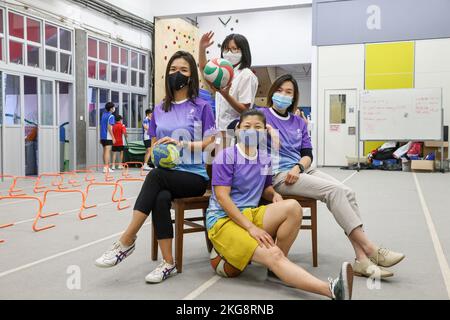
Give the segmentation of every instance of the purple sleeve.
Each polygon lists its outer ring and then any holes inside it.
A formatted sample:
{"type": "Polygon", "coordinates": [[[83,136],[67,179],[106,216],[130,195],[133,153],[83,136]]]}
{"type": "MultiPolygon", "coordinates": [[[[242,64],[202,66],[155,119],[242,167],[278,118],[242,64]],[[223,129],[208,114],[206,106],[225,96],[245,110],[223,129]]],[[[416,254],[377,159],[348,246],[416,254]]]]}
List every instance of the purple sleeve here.
{"type": "Polygon", "coordinates": [[[148,134],[150,137],[151,138],[156,137],[156,126],[155,113],[153,113],[153,115],[150,121],[149,120],[148,129],[148,134]]]}
{"type": "Polygon", "coordinates": [[[301,148],[304,149],[308,148],[312,148],[311,138],[310,137],[308,131],[307,124],[303,121],[305,120],[301,119],[301,122],[303,126],[302,131],[302,141],[301,148]]]}
{"type": "Polygon", "coordinates": [[[217,156],[213,162],[212,169],[212,177],[211,186],[232,186],[234,166],[233,162],[229,161],[223,161],[228,158],[226,152],[222,151],[217,156]]]}
{"type": "Polygon", "coordinates": [[[206,104],[203,108],[202,117],[202,134],[204,138],[216,134],[215,123],[215,121],[212,109],[210,105],[206,104]]]}

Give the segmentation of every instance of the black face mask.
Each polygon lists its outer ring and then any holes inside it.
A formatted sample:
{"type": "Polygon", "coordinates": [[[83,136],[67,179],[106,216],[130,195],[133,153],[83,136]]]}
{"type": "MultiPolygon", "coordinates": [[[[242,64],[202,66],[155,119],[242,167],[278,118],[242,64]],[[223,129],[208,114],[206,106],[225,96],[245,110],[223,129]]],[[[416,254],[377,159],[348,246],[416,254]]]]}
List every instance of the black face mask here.
{"type": "Polygon", "coordinates": [[[174,73],[168,75],[168,77],[169,85],[172,90],[177,91],[181,89],[186,86],[189,82],[189,80],[190,78],[184,75],[179,71],[174,73]]]}

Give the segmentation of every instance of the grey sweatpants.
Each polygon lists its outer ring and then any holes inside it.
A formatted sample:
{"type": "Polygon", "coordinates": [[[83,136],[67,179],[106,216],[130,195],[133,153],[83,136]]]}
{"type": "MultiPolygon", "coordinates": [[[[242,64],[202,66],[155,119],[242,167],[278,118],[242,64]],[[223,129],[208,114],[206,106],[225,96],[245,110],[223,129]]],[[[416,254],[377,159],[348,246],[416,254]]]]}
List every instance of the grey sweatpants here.
{"type": "Polygon", "coordinates": [[[273,180],[273,184],[276,191],[282,195],[296,195],[316,199],[325,203],[337,222],[348,236],[356,228],[363,225],[360,214],[354,191],[329,175],[314,169],[310,169],[305,173],[301,174],[297,182],[291,186],[284,183],[288,172],[282,172],[275,175],[273,180]]]}

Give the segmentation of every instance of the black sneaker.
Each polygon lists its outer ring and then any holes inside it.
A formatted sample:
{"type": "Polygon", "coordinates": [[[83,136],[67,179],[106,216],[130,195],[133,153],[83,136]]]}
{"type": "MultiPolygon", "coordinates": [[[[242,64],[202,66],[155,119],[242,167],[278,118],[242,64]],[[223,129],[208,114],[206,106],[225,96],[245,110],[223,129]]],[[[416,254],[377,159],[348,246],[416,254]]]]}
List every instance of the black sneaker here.
{"type": "Polygon", "coordinates": [[[351,264],[345,261],[342,265],[339,276],[335,279],[329,279],[330,286],[330,290],[332,294],[332,300],[351,300],[352,296],[353,282],[353,270],[351,264]]]}

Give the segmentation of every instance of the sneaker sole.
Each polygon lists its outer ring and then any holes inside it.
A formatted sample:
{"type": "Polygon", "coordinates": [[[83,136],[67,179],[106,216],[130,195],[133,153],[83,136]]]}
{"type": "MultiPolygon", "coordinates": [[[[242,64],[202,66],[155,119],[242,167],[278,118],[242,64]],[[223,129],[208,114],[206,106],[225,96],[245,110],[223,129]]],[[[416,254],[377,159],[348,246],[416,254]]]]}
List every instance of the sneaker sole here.
{"type": "MultiPolygon", "coordinates": [[[[353,274],[355,275],[353,276],[364,277],[368,278],[374,275],[371,274],[369,275],[361,274],[363,273],[354,272],[353,274]]],[[[381,276],[382,279],[387,278],[394,276],[394,274],[389,274],[391,275],[387,275],[381,276]]]]}
{"type": "Polygon", "coordinates": [[[160,281],[153,281],[145,279],[146,283],[151,284],[157,284],[162,282],[178,274],[178,272],[173,272],[175,273],[170,274],[167,278],[163,279],[160,281]]]}
{"type": "Polygon", "coordinates": [[[348,297],[344,296],[345,300],[350,300],[352,299],[353,279],[353,269],[350,263],[346,262],[345,261],[342,265],[342,276],[345,290],[345,294],[346,296],[348,292],[348,297]]]}

